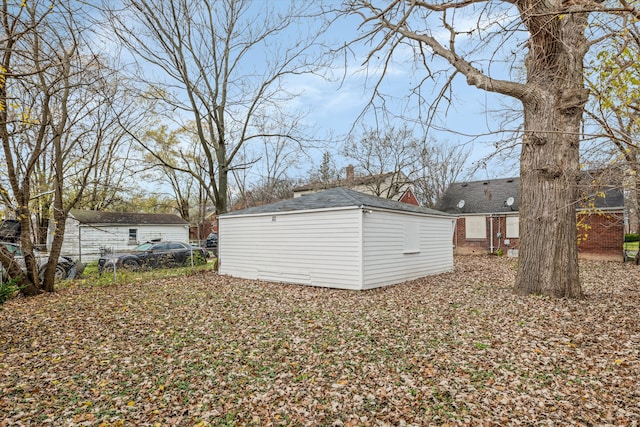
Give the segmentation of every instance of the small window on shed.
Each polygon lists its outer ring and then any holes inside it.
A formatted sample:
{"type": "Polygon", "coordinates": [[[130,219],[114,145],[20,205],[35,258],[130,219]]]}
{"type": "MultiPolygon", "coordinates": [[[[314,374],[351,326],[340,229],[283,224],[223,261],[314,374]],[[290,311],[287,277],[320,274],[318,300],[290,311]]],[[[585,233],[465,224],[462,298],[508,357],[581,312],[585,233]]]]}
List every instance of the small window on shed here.
{"type": "Polygon", "coordinates": [[[137,244],[137,229],[129,229],[128,238],[128,243],[133,245],[137,244]]]}
{"type": "Polygon", "coordinates": [[[413,222],[411,223],[406,223],[404,226],[404,241],[403,254],[420,253],[420,229],[418,223],[413,222]]]}

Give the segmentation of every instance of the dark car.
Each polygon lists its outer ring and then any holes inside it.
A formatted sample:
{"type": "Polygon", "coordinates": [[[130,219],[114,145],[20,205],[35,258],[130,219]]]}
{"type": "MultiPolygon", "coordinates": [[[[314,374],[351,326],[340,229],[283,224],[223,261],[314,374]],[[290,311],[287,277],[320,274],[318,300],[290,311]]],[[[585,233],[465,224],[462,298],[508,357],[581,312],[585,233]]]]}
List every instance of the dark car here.
{"type": "Polygon", "coordinates": [[[20,222],[16,220],[7,219],[5,220],[0,220],[0,240],[3,242],[12,243],[16,244],[20,242],[21,234],[21,226],[20,222]]]}
{"type": "Polygon", "coordinates": [[[205,247],[209,250],[213,252],[215,254],[217,254],[218,242],[218,236],[215,232],[211,232],[207,237],[206,240],[205,247]]]}
{"type": "MultiPolygon", "coordinates": [[[[58,280],[71,279],[78,275],[80,275],[84,269],[84,264],[78,262],[67,256],[59,256],[55,272],[55,279],[58,280]]],[[[13,256],[18,265],[24,270],[26,270],[26,266],[21,247],[17,244],[13,242],[0,242],[13,256]]],[[[40,252],[34,249],[34,255],[37,263],[40,279],[43,280],[45,269],[49,259],[48,255],[40,252]]],[[[0,264],[0,277],[4,277],[4,269],[0,264]]]]}
{"type": "Polygon", "coordinates": [[[179,242],[146,242],[136,247],[131,251],[126,253],[112,254],[106,255],[100,258],[98,262],[99,272],[115,268],[122,268],[134,271],[138,271],[144,269],[187,266],[193,264],[204,264],[209,255],[205,248],[179,242]]]}

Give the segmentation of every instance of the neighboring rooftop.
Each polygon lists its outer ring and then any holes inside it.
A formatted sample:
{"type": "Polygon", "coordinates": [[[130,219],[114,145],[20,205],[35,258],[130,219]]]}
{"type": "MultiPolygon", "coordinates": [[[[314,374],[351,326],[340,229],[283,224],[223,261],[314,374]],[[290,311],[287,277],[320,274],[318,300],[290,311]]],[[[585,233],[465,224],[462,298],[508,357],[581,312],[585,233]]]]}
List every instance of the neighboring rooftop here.
{"type": "Polygon", "coordinates": [[[457,182],[450,184],[440,201],[436,204],[436,209],[446,212],[459,214],[464,213],[497,213],[518,211],[519,205],[520,193],[519,188],[520,178],[508,178],[501,179],[465,182],[457,182]],[[509,206],[506,202],[514,202],[509,206]]]}
{"type": "Polygon", "coordinates": [[[375,208],[431,215],[448,215],[446,213],[406,203],[370,195],[346,188],[338,187],[331,189],[273,203],[231,212],[224,215],[272,214],[272,213],[347,207],[360,207],[375,208]]]}
{"type": "Polygon", "coordinates": [[[74,209],[70,211],[70,215],[83,224],[116,224],[129,225],[133,224],[164,225],[188,225],[188,222],[177,215],[171,214],[158,214],[138,213],[116,212],[109,212],[85,210],[78,210],[74,209]]]}
{"type": "Polygon", "coordinates": [[[364,186],[384,182],[389,178],[393,177],[394,172],[390,172],[379,174],[364,176],[359,176],[357,177],[353,175],[353,170],[351,169],[347,174],[346,178],[327,182],[313,182],[293,188],[294,193],[324,190],[339,187],[351,187],[364,186]]]}
{"type": "MultiPolygon", "coordinates": [[[[449,186],[441,200],[437,204],[436,209],[453,214],[476,213],[504,213],[515,212],[519,211],[520,193],[520,177],[453,183],[449,186]]],[[[620,208],[624,206],[624,200],[623,193],[618,186],[608,184],[598,185],[592,184],[592,175],[588,173],[583,173],[583,178],[580,184],[581,195],[583,201],[589,198],[595,198],[595,208],[599,209],[614,208],[620,208]],[[604,197],[600,197],[599,193],[604,193],[604,197]]]]}

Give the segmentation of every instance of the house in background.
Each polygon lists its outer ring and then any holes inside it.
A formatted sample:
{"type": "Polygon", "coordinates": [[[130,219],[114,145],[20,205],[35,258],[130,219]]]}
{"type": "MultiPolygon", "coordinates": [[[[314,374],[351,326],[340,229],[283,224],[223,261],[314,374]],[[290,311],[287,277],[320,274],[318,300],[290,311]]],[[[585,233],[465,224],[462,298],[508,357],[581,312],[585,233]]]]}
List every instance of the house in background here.
{"type": "MultiPolygon", "coordinates": [[[[509,255],[516,256],[519,245],[519,221],[520,177],[468,182],[459,182],[451,184],[435,208],[459,216],[453,242],[458,254],[474,254],[495,253],[500,250],[509,255]]],[[[579,252],[582,257],[594,257],[621,258],[624,235],[624,200],[622,191],[618,187],[605,185],[590,192],[590,179],[584,175],[581,185],[581,193],[585,196],[578,207],[579,239],[579,252]]]]}
{"type": "Polygon", "coordinates": [[[327,182],[315,182],[293,188],[294,198],[333,188],[339,187],[348,188],[362,193],[415,205],[421,205],[413,192],[410,180],[401,172],[393,172],[364,176],[355,176],[355,172],[353,164],[346,167],[346,175],[344,179],[327,182]]]}
{"type": "Polygon", "coordinates": [[[203,242],[211,232],[217,233],[217,213],[218,212],[214,211],[205,216],[205,217],[202,221],[195,225],[191,225],[189,229],[189,237],[190,241],[198,241],[203,242]]]}
{"type": "MultiPolygon", "coordinates": [[[[77,257],[81,261],[85,263],[97,260],[101,254],[110,251],[115,252],[131,250],[135,246],[146,241],[156,239],[177,241],[187,243],[189,242],[189,224],[179,216],[170,214],[155,214],[89,211],[85,210],[71,210],[66,221],[65,235],[62,248],[62,254],[77,257]]],[[[48,245],[52,242],[55,226],[52,221],[49,228],[48,245]]]]}
{"type": "Polygon", "coordinates": [[[274,203],[223,214],[219,218],[219,273],[243,278],[292,283],[323,287],[360,290],[375,288],[453,270],[453,249],[451,244],[456,217],[438,211],[382,198],[339,187],[274,203]]]}

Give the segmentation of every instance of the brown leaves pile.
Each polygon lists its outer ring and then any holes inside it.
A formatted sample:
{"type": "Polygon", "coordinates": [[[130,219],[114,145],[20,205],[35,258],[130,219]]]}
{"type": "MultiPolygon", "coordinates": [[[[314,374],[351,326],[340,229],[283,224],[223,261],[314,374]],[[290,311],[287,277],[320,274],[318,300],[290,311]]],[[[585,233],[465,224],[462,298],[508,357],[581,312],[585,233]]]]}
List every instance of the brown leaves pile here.
{"type": "Polygon", "coordinates": [[[581,264],[586,300],[574,301],[515,296],[511,291],[516,269],[515,261],[493,257],[457,257],[455,272],[374,291],[359,292],[247,281],[207,273],[140,284],[103,287],[73,286],[55,294],[11,301],[0,308],[0,426],[11,425],[346,425],[572,425],[638,425],[640,421],[640,270],[632,264],[586,261],[581,264]]]}

